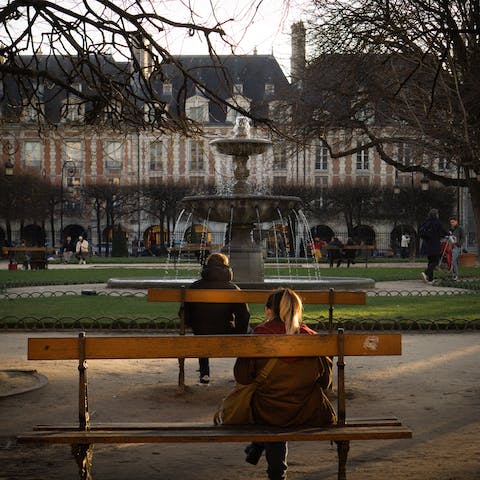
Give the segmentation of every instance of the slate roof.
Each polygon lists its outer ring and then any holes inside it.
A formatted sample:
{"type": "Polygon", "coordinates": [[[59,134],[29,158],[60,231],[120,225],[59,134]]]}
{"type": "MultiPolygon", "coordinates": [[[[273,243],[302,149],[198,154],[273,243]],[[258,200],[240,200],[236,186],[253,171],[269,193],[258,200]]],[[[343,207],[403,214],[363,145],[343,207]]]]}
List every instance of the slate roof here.
{"type": "MultiPolygon", "coordinates": [[[[251,112],[254,116],[266,117],[268,113],[268,102],[277,98],[285,98],[289,93],[290,86],[276,59],[271,55],[229,55],[219,56],[214,60],[208,55],[177,56],[176,59],[190,75],[207,86],[207,91],[201,93],[210,100],[209,123],[224,123],[226,118],[226,108],[213,98],[208,91],[213,92],[220,100],[231,98],[234,84],[243,84],[243,95],[252,101],[251,112]],[[265,94],[265,87],[268,83],[273,84],[275,93],[271,95],[265,94]]],[[[37,55],[37,57],[21,56],[16,60],[16,64],[29,68],[34,68],[65,79],[65,83],[71,85],[76,82],[82,83],[82,91],[89,95],[95,96],[95,79],[82,73],[83,62],[77,57],[37,55]]],[[[155,99],[169,104],[171,114],[175,117],[184,113],[184,101],[195,94],[195,87],[192,81],[185,81],[180,69],[172,63],[163,63],[161,71],[152,75],[151,84],[158,97],[155,99]],[[166,81],[172,83],[172,96],[163,95],[163,85],[166,81]]],[[[120,87],[123,82],[129,82],[129,89],[141,97],[138,87],[131,86],[134,78],[131,74],[130,64],[123,62],[117,62],[110,56],[100,57],[96,56],[94,60],[99,68],[110,77],[112,82],[120,87]]],[[[42,98],[45,103],[45,112],[48,119],[54,123],[59,122],[61,107],[67,95],[66,91],[57,86],[50,85],[47,78],[43,82],[42,98]]],[[[15,120],[13,105],[20,105],[22,97],[34,88],[32,84],[25,89],[19,88],[19,80],[11,73],[4,76],[4,94],[0,100],[10,111],[10,119],[15,120]]],[[[89,111],[88,104],[85,111],[89,111]]]]}

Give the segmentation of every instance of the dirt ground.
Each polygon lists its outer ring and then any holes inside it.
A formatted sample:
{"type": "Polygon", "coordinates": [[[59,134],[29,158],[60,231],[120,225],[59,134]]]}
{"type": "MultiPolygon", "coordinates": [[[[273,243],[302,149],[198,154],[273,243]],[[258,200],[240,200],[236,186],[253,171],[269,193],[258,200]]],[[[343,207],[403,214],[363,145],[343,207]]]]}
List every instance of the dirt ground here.
{"type": "MultiPolygon", "coordinates": [[[[350,358],[347,364],[347,416],[376,415],[395,415],[412,428],[414,435],[411,440],[352,442],[347,466],[349,480],[480,480],[480,333],[403,334],[403,353],[402,357],[350,358]]],[[[232,360],[211,360],[212,382],[208,387],[196,386],[196,360],[187,360],[187,382],[191,387],[186,394],[179,394],[176,384],[178,370],[176,360],[150,361],[89,361],[89,382],[90,408],[93,421],[209,421],[220,399],[232,386],[232,360]]],[[[75,362],[28,362],[26,358],[26,338],[36,334],[0,333],[0,369],[35,369],[49,379],[48,385],[34,391],[0,398],[0,480],[48,480],[77,478],[77,470],[68,446],[41,447],[16,445],[15,436],[36,424],[75,422],[77,414],[77,371],[75,362]]],[[[147,479],[176,480],[258,480],[266,478],[264,458],[255,466],[244,463],[243,444],[172,444],[95,446],[93,475],[96,480],[140,480],[147,479]]],[[[289,480],[336,479],[336,450],[328,443],[290,443],[289,458],[289,480]]]]}

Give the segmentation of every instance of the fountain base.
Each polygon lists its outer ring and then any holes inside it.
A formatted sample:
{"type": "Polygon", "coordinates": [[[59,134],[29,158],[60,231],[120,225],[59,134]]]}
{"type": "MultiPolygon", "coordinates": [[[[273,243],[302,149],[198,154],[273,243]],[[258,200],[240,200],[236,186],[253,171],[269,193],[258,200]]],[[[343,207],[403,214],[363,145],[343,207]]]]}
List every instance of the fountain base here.
{"type": "MultiPolygon", "coordinates": [[[[323,277],[317,280],[305,279],[306,280],[285,278],[279,279],[268,278],[261,282],[254,282],[250,281],[242,282],[234,279],[234,281],[241,289],[271,290],[281,287],[288,287],[297,290],[328,290],[332,288],[345,291],[368,290],[375,288],[375,281],[369,278],[339,277],[323,277]]],[[[150,278],[142,279],[137,278],[133,279],[123,279],[113,278],[108,280],[107,284],[107,288],[118,289],[139,289],[162,288],[178,288],[182,286],[187,286],[197,280],[193,278],[173,279],[154,279],[150,278]]]]}

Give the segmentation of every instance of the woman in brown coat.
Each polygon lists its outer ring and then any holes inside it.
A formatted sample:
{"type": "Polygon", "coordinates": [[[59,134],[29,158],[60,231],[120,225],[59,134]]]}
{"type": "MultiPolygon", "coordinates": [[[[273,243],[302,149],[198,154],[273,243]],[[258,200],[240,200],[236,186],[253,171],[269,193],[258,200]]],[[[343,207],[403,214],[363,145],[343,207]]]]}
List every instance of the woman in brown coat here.
{"type": "MultiPolygon", "coordinates": [[[[303,357],[301,358],[279,358],[265,381],[256,391],[252,401],[252,407],[255,423],[282,426],[304,425],[305,424],[319,426],[336,423],[336,415],[323,390],[330,386],[332,373],[332,362],[330,358],[322,357],[303,357]]],[[[291,289],[280,289],[270,295],[265,306],[267,321],[255,328],[254,334],[285,334],[289,335],[302,334],[312,335],[316,333],[302,323],[302,303],[300,297],[291,289]]],[[[282,480],[286,479],[287,463],[287,442],[273,442],[271,443],[252,443],[244,450],[247,454],[246,461],[253,464],[257,463],[264,449],[268,465],[267,471],[269,480],[282,480]]],[[[234,368],[235,379],[238,383],[247,384],[252,382],[268,360],[260,358],[254,359],[238,358],[234,368]]]]}

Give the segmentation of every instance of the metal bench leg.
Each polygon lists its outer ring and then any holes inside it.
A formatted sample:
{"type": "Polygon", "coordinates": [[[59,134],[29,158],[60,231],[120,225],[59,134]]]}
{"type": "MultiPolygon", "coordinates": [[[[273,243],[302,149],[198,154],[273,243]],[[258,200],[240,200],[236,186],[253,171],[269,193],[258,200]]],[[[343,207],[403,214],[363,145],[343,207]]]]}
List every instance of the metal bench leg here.
{"type": "Polygon", "coordinates": [[[91,467],[93,459],[93,451],[94,445],[81,445],[72,445],[71,450],[79,469],[79,476],[80,480],[92,480],[91,471],[91,467]]]}
{"type": "Polygon", "coordinates": [[[349,441],[337,441],[338,464],[338,480],[347,480],[346,473],[346,465],[349,448],[349,441]]]}
{"type": "Polygon", "coordinates": [[[178,384],[181,391],[183,391],[186,389],[185,382],[185,359],[183,358],[179,358],[178,361],[179,367],[178,384]]]}

